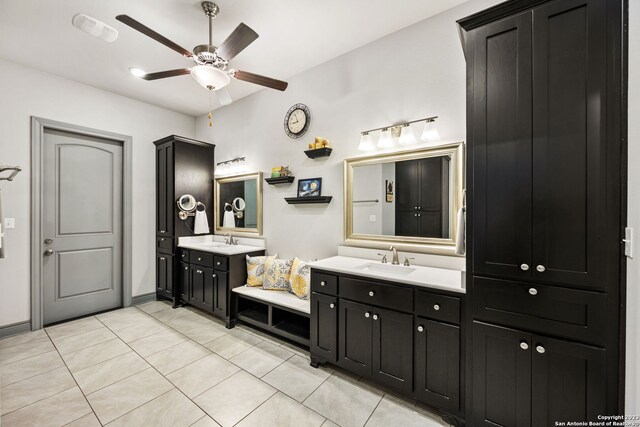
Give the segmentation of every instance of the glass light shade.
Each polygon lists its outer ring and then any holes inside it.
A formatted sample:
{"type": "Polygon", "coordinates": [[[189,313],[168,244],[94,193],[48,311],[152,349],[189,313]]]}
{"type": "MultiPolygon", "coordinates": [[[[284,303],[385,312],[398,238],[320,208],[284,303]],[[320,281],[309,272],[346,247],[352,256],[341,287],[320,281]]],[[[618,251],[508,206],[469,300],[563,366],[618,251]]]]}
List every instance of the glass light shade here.
{"type": "Polygon", "coordinates": [[[216,90],[222,88],[230,83],[230,78],[228,74],[210,65],[197,65],[190,69],[192,77],[202,86],[210,90],[216,90]]]}
{"type": "Polygon", "coordinates": [[[391,133],[389,129],[385,129],[381,132],[380,137],[378,143],[378,147],[381,148],[390,148],[394,146],[393,137],[392,139],[391,133]]]}
{"type": "Polygon", "coordinates": [[[402,127],[399,142],[400,145],[412,145],[417,143],[416,139],[414,134],[410,126],[408,125],[402,127]]]}
{"type": "Polygon", "coordinates": [[[130,66],[129,71],[133,76],[140,78],[144,77],[147,73],[143,70],[139,68],[135,67],[131,67],[130,66]]]}
{"type": "Polygon", "coordinates": [[[366,134],[362,134],[358,148],[359,151],[370,151],[375,149],[375,146],[372,138],[367,132],[366,134]]]}
{"type": "Polygon", "coordinates": [[[429,142],[436,141],[440,140],[440,136],[438,130],[436,126],[435,121],[426,121],[425,125],[422,133],[420,139],[425,142],[429,142]]]}

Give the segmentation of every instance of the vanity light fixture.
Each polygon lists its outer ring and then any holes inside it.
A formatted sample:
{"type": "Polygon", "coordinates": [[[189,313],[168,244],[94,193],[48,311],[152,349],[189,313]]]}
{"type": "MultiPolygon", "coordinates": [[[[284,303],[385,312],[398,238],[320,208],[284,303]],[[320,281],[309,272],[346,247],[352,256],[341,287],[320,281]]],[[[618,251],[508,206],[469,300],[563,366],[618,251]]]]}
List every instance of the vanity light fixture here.
{"type": "Polygon", "coordinates": [[[358,151],[370,151],[375,149],[376,147],[370,134],[372,132],[381,131],[379,139],[377,144],[377,148],[390,148],[395,145],[394,138],[398,138],[398,144],[404,146],[416,144],[417,140],[410,125],[419,122],[425,122],[425,126],[421,135],[420,139],[425,142],[439,141],[440,137],[435,121],[439,116],[430,117],[373,129],[361,132],[361,138],[358,147],[358,151]]]}
{"type": "Polygon", "coordinates": [[[231,175],[239,173],[243,171],[247,167],[244,165],[245,157],[238,157],[236,158],[216,163],[217,168],[214,174],[217,175],[231,175]]]}

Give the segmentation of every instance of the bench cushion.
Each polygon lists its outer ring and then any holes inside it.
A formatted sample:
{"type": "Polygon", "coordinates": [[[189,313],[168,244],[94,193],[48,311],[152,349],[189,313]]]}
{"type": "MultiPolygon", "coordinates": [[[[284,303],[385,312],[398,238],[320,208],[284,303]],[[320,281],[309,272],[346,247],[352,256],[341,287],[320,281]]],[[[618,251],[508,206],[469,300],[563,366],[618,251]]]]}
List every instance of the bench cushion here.
{"type": "Polygon", "coordinates": [[[310,300],[302,300],[287,291],[283,291],[265,290],[260,288],[247,286],[242,286],[240,287],[233,288],[233,292],[256,299],[264,301],[273,305],[279,306],[303,313],[310,314],[310,300]]]}

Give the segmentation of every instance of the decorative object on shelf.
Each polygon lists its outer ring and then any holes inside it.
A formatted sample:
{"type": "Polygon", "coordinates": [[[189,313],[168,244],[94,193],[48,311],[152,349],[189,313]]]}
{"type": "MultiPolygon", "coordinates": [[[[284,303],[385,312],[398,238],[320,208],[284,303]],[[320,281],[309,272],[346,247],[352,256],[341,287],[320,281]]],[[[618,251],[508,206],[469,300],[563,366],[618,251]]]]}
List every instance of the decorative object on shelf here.
{"type": "Polygon", "coordinates": [[[279,166],[272,168],[271,177],[271,178],[286,177],[291,176],[291,172],[289,168],[289,166],[279,166]]]}
{"type": "Polygon", "coordinates": [[[285,198],[288,204],[311,204],[328,203],[332,200],[332,196],[315,196],[311,197],[291,197],[285,198]]]}
{"type": "Polygon", "coordinates": [[[308,157],[313,159],[321,157],[329,157],[332,151],[332,148],[326,147],[325,148],[313,149],[309,150],[305,150],[305,153],[308,157]]]}
{"type": "Polygon", "coordinates": [[[326,148],[330,147],[330,144],[328,140],[320,137],[316,137],[314,141],[314,142],[309,144],[309,149],[317,149],[326,148]]]}
{"type": "Polygon", "coordinates": [[[425,118],[393,125],[382,127],[361,132],[361,138],[358,147],[358,151],[371,151],[377,148],[385,149],[394,147],[396,145],[395,140],[396,138],[399,145],[404,146],[414,145],[417,141],[410,124],[421,122],[426,122],[420,138],[423,142],[431,142],[439,140],[440,136],[435,121],[439,116],[425,118]],[[381,131],[377,145],[375,144],[370,132],[381,131]]]}
{"type": "Polygon", "coordinates": [[[316,197],[321,195],[322,178],[313,178],[307,179],[299,180],[298,185],[298,197],[316,197]]]}
{"type": "Polygon", "coordinates": [[[304,135],[307,131],[310,125],[311,117],[310,110],[306,105],[298,103],[292,106],[287,112],[285,116],[284,125],[285,133],[291,138],[297,139],[304,135]]]}
{"type": "Polygon", "coordinates": [[[236,158],[216,163],[217,169],[216,167],[215,175],[232,175],[241,173],[246,170],[245,157],[238,157],[236,158]]]}
{"type": "Polygon", "coordinates": [[[292,176],[286,176],[284,177],[277,177],[265,178],[265,181],[270,185],[280,184],[289,183],[293,183],[296,177],[292,176]]]}
{"type": "Polygon", "coordinates": [[[387,203],[391,203],[393,202],[394,190],[394,182],[390,180],[385,180],[385,184],[386,200],[387,203]]]}

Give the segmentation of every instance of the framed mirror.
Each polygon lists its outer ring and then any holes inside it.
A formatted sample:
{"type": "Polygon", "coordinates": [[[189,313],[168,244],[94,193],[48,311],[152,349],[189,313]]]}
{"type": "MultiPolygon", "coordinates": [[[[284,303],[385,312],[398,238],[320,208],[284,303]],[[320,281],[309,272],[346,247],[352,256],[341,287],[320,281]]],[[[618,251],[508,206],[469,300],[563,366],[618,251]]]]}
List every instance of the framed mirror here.
{"type": "Polygon", "coordinates": [[[230,232],[243,235],[262,235],[262,172],[247,174],[215,178],[215,232],[230,232]]]}
{"type": "Polygon", "coordinates": [[[344,244],[388,250],[390,245],[396,245],[399,250],[448,255],[455,255],[456,234],[458,229],[457,212],[463,205],[464,161],[464,142],[348,159],[344,163],[344,244]]]}

